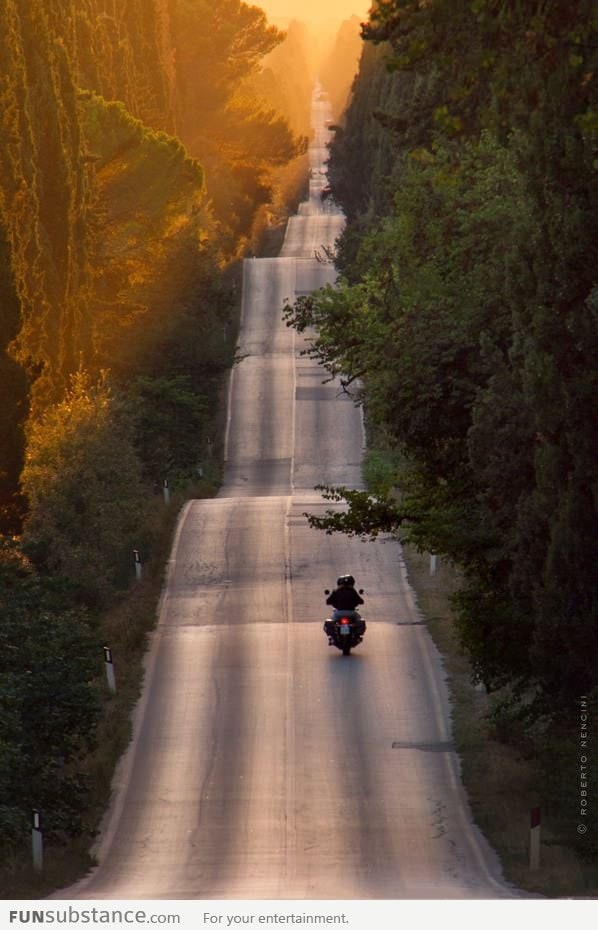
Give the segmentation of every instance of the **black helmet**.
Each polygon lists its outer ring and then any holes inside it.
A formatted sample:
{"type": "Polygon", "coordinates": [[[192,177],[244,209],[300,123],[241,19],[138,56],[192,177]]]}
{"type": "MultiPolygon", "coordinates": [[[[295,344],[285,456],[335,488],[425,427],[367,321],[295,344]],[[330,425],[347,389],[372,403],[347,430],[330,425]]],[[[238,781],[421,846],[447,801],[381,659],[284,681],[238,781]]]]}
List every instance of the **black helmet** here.
{"type": "Polygon", "coordinates": [[[351,575],[342,575],[337,580],[337,587],[343,586],[347,586],[354,587],[355,583],[355,578],[351,575]]]}

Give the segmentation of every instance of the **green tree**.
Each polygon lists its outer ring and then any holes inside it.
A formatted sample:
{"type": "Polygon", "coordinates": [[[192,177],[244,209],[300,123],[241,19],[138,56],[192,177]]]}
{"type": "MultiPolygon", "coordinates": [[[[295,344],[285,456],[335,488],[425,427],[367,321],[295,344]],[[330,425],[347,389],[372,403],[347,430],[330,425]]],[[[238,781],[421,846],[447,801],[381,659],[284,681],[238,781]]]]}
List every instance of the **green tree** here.
{"type": "Polygon", "coordinates": [[[306,141],[294,137],[285,119],[252,91],[251,79],[257,74],[261,60],[283,40],[283,34],[268,24],[263,10],[236,0],[179,0],[174,11],[172,30],[177,53],[177,89],[181,107],[178,128],[181,138],[192,155],[200,160],[206,171],[208,189],[218,218],[227,236],[227,249],[233,252],[249,236],[258,208],[270,200],[272,192],[272,173],[304,150],[306,141]]]}
{"type": "Polygon", "coordinates": [[[598,265],[595,178],[597,25],[594,6],[586,2],[523,5],[510,0],[389,2],[379,4],[364,35],[380,47],[365,53],[346,122],[331,151],[333,192],[347,210],[349,224],[338,254],[343,274],[340,288],[302,302],[289,315],[294,325],[319,327],[313,352],[349,385],[361,378],[368,418],[403,453],[399,503],[352,493],[349,513],[313,521],[326,528],[371,533],[394,524],[423,547],[447,554],[461,565],[465,581],[457,601],[459,625],[475,674],[493,689],[509,684],[536,694],[538,712],[595,686],[598,651],[595,636],[596,581],[587,567],[594,558],[597,520],[595,269],[598,265]]]}
{"type": "Polygon", "coordinates": [[[21,848],[30,823],[33,809],[42,811],[44,835],[55,843],[84,830],[87,784],[79,763],[94,744],[94,734],[99,715],[99,694],[96,683],[102,648],[91,633],[84,611],[67,608],[61,595],[42,588],[31,568],[13,543],[0,546],[0,768],[0,847],[5,854],[21,848]]]}
{"type": "Polygon", "coordinates": [[[127,568],[132,562],[132,549],[141,545],[149,503],[149,490],[142,480],[140,463],[134,448],[132,428],[121,405],[105,385],[92,386],[83,375],[77,375],[64,401],[47,410],[43,417],[31,425],[22,482],[29,506],[24,532],[24,546],[40,570],[66,578],[74,588],[79,599],[93,608],[108,602],[113,593],[128,577],[127,568]]]}

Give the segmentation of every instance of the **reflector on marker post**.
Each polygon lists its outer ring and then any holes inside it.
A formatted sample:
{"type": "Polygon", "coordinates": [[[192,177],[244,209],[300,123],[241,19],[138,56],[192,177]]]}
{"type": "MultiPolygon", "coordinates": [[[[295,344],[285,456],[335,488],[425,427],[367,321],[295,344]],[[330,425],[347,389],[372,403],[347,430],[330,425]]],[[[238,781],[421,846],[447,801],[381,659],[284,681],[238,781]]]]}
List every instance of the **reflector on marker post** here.
{"type": "Polygon", "coordinates": [[[35,871],[41,871],[43,867],[43,838],[41,826],[41,815],[38,809],[34,809],[32,813],[32,844],[33,864],[35,871]]]}

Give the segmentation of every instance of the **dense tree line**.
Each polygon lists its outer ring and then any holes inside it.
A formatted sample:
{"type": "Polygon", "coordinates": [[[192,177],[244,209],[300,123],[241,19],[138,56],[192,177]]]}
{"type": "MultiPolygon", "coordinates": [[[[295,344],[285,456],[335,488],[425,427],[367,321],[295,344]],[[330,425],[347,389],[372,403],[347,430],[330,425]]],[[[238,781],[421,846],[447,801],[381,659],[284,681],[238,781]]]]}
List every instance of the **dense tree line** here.
{"type": "Polygon", "coordinates": [[[318,327],[313,352],[364,401],[371,429],[394,463],[373,496],[349,492],[350,512],[313,521],[324,528],[366,534],[395,529],[424,549],[446,555],[461,567],[464,583],[456,601],[457,623],[476,678],[511,699],[515,713],[538,720],[571,714],[582,695],[596,694],[598,683],[598,604],[595,567],[598,557],[598,450],[596,364],[598,346],[597,75],[598,35],[595,5],[586,0],[519,3],[512,0],[383,0],[364,29],[365,47],[351,105],[331,151],[332,190],[348,216],[348,227],[339,245],[340,287],[300,300],[287,316],[298,328],[318,327]]]}
{"type": "MultiPolygon", "coordinates": [[[[0,9],[0,531],[5,534],[0,547],[0,848],[3,855],[23,843],[33,806],[45,809],[47,835],[59,839],[76,832],[84,824],[85,786],[78,763],[92,745],[100,711],[97,683],[102,637],[100,615],[129,584],[132,545],[152,546],[152,495],[166,477],[172,484],[189,482],[212,447],[223,377],[235,357],[235,301],[228,268],[250,241],[258,213],[272,197],[283,167],[305,149],[296,111],[294,127],[262,95],[285,59],[271,62],[269,80],[261,76],[261,61],[285,40],[259,9],[237,0],[134,0],[5,0],[0,9]]],[[[309,96],[297,41],[285,87],[309,96]]],[[[283,86],[275,104],[286,105],[283,86]]]]}
{"type": "MultiPolygon", "coordinates": [[[[272,169],[281,167],[306,148],[305,140],[294,136],[286,120],[255,90],[261,61],[281,43],[283,36],[274,26],[268,26],[262,9],[232,0],[177,0],[172,21],[177,51],[177,98],[179,102],[178,131],[189,152],[200,160],[207,173],[209,191],[224,233],[228,233],[227,246],[232,249],[240,236],[248,236],[257,208],[271,200],[272,169]]],[[[275,66],[277,75],[292,72],[293,60],[275,66]]],[[[285,109],[291,113],[295,106],[290,100],[285,109]]],[[[287,90],[293,94],[292,80],[287,90]]]]}
{"type": "Polygon", "coordinates": [[[319,76],[324,90],[328,93],[335,119],[341,118],[346,108],[361,53],[360,19],[354,16],[342,23],[338,31],[331,49],[323,61],[319,71],[319,76]]]}
{"type": "Polygon", "coordinates": [[[274,109],[285,114],[291,127],[297,136],[307,136],[311,131],[311,95],[313,80],[313,66],[312,57],[309,52],[310,36],[306,25],[293,19],[286,28],[284,41],[278,44],[263,60],[259,72],[252,77],[251,86],[262,98],[270,101],[274,109]]]}

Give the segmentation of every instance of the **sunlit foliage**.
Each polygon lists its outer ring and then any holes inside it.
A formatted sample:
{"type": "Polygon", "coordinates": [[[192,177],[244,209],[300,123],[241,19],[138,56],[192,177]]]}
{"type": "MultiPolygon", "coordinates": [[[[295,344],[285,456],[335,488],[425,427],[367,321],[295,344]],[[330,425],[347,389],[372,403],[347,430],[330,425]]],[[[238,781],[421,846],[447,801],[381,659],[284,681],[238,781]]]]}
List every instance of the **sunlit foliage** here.
{"type": "Polygon", "coordinates": [[[173,17],[173,35],[177,50],[177,86],[180,105],[178,123],[179,133],[189,152],[200,160],[206,171],[209,191],[217,217],[223,225],[229,249],[241,237],[249,236],[258,207],[271,199],[272,170],[285,164],[304,150],[304,142],[294,137],[285,120],[262,98],[256,96],[254,80],[257,76],[261,59],[276,48],[284,37],[275,27],[268,26],[263,10],[235,0],[178,0],[173,17]]]}
{"type": "MultiPolygon", "coordinates": [[[[97,645],[85,631],[130,583],[133,546],[151,551],[152,525],[148,517],[153,495],[167,477],[175,486],[188,484],[211,449],[219,413],[223,378],[235,356],[235,301],[227,265],[242,254],[254,233],[255,217],[268,204],[280,170],[304,147],[281,113],[263,101],[258,87],[261,62],[284,38],[254,6],[231,0],[5,0],[0,10],[0,532],[23,532],[9,570],[10,594],[1,593],[0,641],[15,659],[14,675],[6,662],[0,669],[0,792],[7,800],[0,813],[7,849],[18,848],[33,805],[54,810],[47,824],[49,838],[62,839],[79,831],[85,804],[85,786],[76,764],[97,718],[91,681],[97,668],[97,645]],[[41,703],[37,768],[22,728],[30,724],[33,677],[17,680],[29,672],[38,682],[41,703]],[[68,686],[56,685],[68,667],[68,686]],[[18,792],[7,780],[21,779],[18,792]],[[50,745],[51,721],[57,729],[50,745]]],[[[280,107],[296,85],[294,76],[274,103],[280,107]]],[[[298,53],[290,70],[302,70],[298,53]]]]}
{"type": "Polygon", "coordinates": [[[139,544],[139,535],[144,525],[149,496],[142,480],[140,464],[133,445],[132,430],[122,406],[105,385],[92,386],[83,376],[76,376],[64,400],[49,409],[30,426],[22,485],[29,502],[30,512],[25,524],[23,544],[37,566],[45,572],[65,578],[78,592],[78,599],[92,607],[106,603],[115,587],[127,578],[132,549],[139,544]]]}
{"type": "Polygon", "coordinates": [[[341,118],[349,99],[354,78],[359,62],[363,45],[360,34],[360,21],[358,17],[354,16],[342,23],[335,39],[333,47],[320,68],[320,79],[324,88],[328,94],[332,107],[333,114],[336,120],[341,118]]]}

